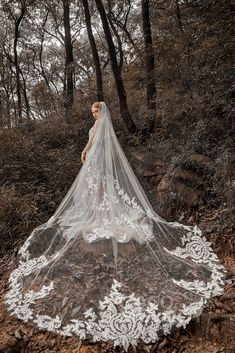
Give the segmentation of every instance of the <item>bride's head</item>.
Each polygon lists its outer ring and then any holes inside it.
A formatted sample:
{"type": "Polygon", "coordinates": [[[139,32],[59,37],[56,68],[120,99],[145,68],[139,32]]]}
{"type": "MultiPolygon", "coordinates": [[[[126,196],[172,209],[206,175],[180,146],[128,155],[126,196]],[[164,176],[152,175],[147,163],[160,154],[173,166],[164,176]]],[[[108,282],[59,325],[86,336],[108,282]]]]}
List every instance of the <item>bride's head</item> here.
{"type": "Polygon", "coordinates": [[[91,109],[93,117],[97,120],[99,118],[100,102],[94,102],[92,105],[91,109]]]}

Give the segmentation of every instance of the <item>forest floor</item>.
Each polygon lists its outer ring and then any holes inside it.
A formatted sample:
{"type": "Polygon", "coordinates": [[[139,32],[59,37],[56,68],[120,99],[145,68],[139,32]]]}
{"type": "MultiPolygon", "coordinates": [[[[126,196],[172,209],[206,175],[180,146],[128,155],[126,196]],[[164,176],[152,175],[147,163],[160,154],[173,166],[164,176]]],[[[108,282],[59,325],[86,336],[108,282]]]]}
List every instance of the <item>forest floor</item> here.
{"type": "MultiPolygon", "coordinates": [[[[235,260],[231,255],[224,253],[220,248],[219,258],[228,271],[230,280],[226,285],[223,295],[211,299],[204,309],[200,317],[192,320],[185,329],[176,329],[172,334],[162,338],[159,342],[152,344],[139,344],[137,348],[129,348],[128,353],[138,352],[149,353],[159,352],[162,353],[232,353],[235,349],[235,260]]],[[[7,281],[11,272],[17,265],[16,251],[12,254],[5,255],[0,261],[0,271],[1,275],[0,290],[0,353],[102,353],[115,352],[124,353],[124,350],[118,347],[114,349],[111,342],[95,343],[73,337],[66,338],[46,331],[42,331],[11,316],[7,312],[3,300],[3,296],[7,289],[7,281]]],[[[223,213],[222,209],[216,211],[205,213],[201,221],[207,228],[208,232],[212,231],[215,232],[219,215],[223,213]]]]}

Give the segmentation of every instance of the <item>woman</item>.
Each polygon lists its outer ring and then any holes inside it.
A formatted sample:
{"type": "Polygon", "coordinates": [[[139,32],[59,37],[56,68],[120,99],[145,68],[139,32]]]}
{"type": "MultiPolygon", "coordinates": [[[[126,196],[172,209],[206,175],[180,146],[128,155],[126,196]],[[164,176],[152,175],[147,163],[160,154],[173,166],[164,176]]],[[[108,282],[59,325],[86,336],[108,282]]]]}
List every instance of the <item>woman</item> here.
{"type": "Polygon", "coordinates": [[[92,144],[92,142],[94,138],[94,136],[98,127],[99,121],[99,102],[94,102],[91,109],[92,111],[92,113],[95,119],[96,120],[94,125],[93,126],[89,131],[89,140],[87,144],[82,152],[81,157],[82,162],[84,162],[86,158],[86,154],[90,148],[92,144]]]}
{"type": "Polygon", "coordinates": [[[82,153],[81,157],[83,164],[71,187],[54,214],[46,223],[35,228],[19,251],[20,260],[19,267],[12,272],[9,281],[10,288],[6,295],[6,305],[10,314],[44,329],[66,336],[77,336],[95,341],[112,341],[114,346],[121,345],[127,351],[130,345],[136,346],[140,340],[146,343],[158,341],[160,336],[170,333],[176,327],[185,326],[194,317],[199,316],[209,298],[221,294],[225,283],[225,269],[197,226],[184,225],[177,222],[167,222],[154,212],[119,143],[113,128],[110,112],[105,102],[96,103],[92,107],[92,112],[96,121],[89,133],[89,140],[82,153]]]}

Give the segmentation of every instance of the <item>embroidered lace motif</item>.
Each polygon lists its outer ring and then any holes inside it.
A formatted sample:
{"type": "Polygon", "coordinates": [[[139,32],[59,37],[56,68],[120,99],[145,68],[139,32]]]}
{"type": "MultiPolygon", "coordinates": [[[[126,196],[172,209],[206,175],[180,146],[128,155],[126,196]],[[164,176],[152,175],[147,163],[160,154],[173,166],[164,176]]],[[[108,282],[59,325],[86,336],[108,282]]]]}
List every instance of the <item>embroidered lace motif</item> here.
{"type": "Polygon", "coordinates": [[[200,314],[209,297],[223,293],[224,276],[221,270],[223,266],[217,263],[218,258],[213,252],[207,241],[203,238],[199,241],[200,233],[196,227],[194,232],[187,235],[188,237],[181,239],[186,248],[176,248],[176,250],[170,252],[177,256],[183,257],[192,256],[193,260],[197,262],[206,262],[208,259],[212,273],[211,282],[207,283],[195,281],[189,282],[183,280],[179,281],[172,279],[174,283],[188,289],[193,290],[203,296],[200,300],[189,305],[183,304],[182,309],[178,312],[170,310],[160,311],[157,303],[150,302],[146,308],[141,298],[135,296],[135,292],[128,295],[122,293],[121,289],[123,285],[114,278],[109,295],[104,297],[104,300],[99,301],[99,311],[97,314],[92,307],[83,313],[84,319],[80,320],[73,319],[65,325],[62,325],[62,320],[58,314],[54,318],[47,315],[34,314],[32,307],[36,300],[46,296],[54,289],[54,284],[52,280],[47,286],[45,284],[38,292],[30,291],[22,295],[21,290],[20,279],[37,270],[41,269],[49,263],[49,260],[43,255],[35,259],[29,259],[28,246],[30,242],[26,242],[20,249],[19,252],[21,259],[19,267],[13,271],[10,277],[10,289],[6,295],[6,302],[9,306],[9,310],[20,319],[27,321],[30,319],[37,324],[40,329],[46,329],[60,334],[66,336],[76,335],[83,339],[91,335],[94,342],[102,340],[113,340],[115,346],[123,346],[126,352],[130,345],[136,346],[139,339],[141,339],[146,343],[155,342],[159,337],[159,333],[168,334],[173,327],[185,327],[191,318],[200,314]],[[196,241],[197,246],[193,243],[196,241]]]}
{"type": "MultiPolygon", "coordinates": [[[[146,240],[150,241],[154,239],[154,236],[152,230],[152,225],[149,220],[144,211],[137,203],[134,196],[131,200],[130,198],[123,188],[121,188],[117,179],[113,179],[113,190],[117,193],[108,195],[106,191],[103,191],[102,200],[99,202],[94,198],[92,205],[93,209],[101,213],[105,211],[106,213],[110,210],[111,204],[113,205],[122,203],[122,209],[127,211],[119,216],[114,217],[114,222],[110,222],[106,216],[101,219],[101,226],[92,228],[92,232],[86,233],[86,240],[90,243],[102,238],[107,239],[114,237],[120,242],[127,242],[132,237],[125,232],[121,231],[117,233],[118,226],[122,226],[125,230],[127,226],[131,230],[130,234],[135,234],[136,239],[138,239],[140,243],[146,240]]],[[[97,191],[99,190],[98,183],[102,183],[103,187],[107,184],[106,176],[99,173],[97,169],[91,171],[91,167],[87,165],[87,175],[86,179],[88,190],[88,192],[95,196],[97,191]]]]}

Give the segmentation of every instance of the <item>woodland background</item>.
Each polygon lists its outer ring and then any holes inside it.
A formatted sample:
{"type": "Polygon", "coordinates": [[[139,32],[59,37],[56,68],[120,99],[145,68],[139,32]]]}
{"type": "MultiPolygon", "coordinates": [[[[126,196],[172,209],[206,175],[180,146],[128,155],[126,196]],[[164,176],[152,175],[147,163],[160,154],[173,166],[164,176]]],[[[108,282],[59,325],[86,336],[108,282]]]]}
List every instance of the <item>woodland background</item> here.
{"type": "MultiPolygon", "coordinates": [[[[2,297],[7,288],[7,278],[17,263],[17,251],[34,227],[47,221],[65,195],[81,167],[80,155],[87,142],[89,129],[95,121],[91,113],[91,104],[97,100],[105,100],[111,112],[114,128],[122,146],[155,211],[168,221],[177,220],[189,224],[198,224],[231,275],[231,280],[222,296],[211,300],[198,320],[194,320],[184,329],[180,329],[155,344],[139,346],[137,352],[206,353],[232,352],[235,346],[235,315],[234,290],[235,286],[234,235],[234,199],[235,193],[233,139],[233,101],[234,95],[232,61],[233,6],[231,0],[155,0],[118,1],[112,0],[0,0],[0,239],[1,259],[0,266],[1,280],[0,293],[2,297]]],[[[8,315],[1,300],[0,309],[0,352],[41,352],[50,353],[57,352],[76,353],[80,346],[80,352],[113,352],[111,345],[82,342],[74,338],[64,339],[50,333],[41,332],[8,315]]]]}

